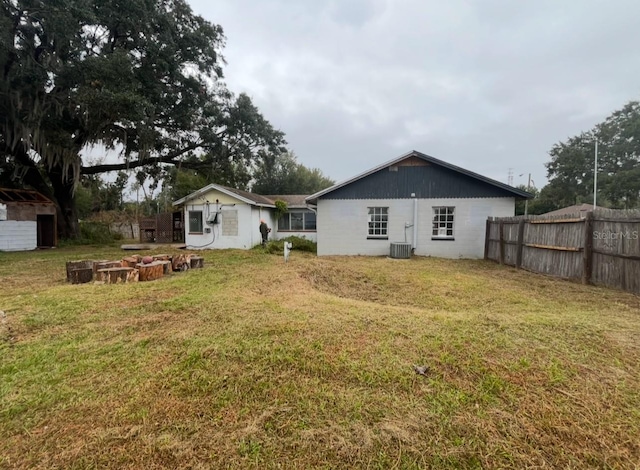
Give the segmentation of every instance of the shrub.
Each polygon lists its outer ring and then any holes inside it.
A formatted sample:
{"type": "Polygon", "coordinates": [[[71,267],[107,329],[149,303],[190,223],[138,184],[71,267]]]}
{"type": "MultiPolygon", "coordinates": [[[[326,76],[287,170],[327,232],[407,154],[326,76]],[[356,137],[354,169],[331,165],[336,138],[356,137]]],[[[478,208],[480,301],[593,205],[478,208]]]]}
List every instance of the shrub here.
{"type": "MultiPolygon", "coordinates": [[[[317,243],[303,237],[291,236],[283,239],[269,241],[264,249],[268,254],[282,254],[284,251],[284,242],[287,241],[292,243],[292,250],[304,251],[312,253],[317,253],[317,243]]],[[[257,245],[255,249],[263,249],[261,245],[257,245]]]]}
{"type": "Polygon", "coordinates": [[[80,232],[80,238],[76,240],[64,240],[60,242],[60,246],[77,245],[101,245],[110,244],[123,238],[121,234],[115,234],[110,232],[109,228],[109,224],[99,222],[81,221],[79,222],[80,232]]]}

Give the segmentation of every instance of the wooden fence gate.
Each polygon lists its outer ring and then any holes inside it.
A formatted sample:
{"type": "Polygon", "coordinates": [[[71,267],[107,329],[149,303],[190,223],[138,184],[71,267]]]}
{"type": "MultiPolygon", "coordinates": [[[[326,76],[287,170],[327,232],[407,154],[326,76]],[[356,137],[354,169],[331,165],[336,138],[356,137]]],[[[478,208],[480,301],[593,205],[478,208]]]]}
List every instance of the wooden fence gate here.
{"type": "Polygon", "coordinates": [[[182,211],[177,211],[172,213],[162,213],[152,217],[141,218],[139,222],[140,238],[140,242],[145,243],[184,243],[184,220],[182,211]]]}

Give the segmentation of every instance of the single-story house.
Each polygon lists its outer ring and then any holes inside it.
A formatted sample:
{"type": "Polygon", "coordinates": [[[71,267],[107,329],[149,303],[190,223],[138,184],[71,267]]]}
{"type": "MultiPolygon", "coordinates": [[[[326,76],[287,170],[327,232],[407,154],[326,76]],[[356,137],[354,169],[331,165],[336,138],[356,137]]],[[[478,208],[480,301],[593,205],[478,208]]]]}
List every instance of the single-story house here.
{"type": "Polygon", "coordinates": [[[209,185],[172,203],[184,212],[185,228],[185,244],[191,249],[222,249],[226,248],[249,249],[261,243],[261,235],[259,230],[260,220],[264,220],[271,229],[270,239],[280,239],[295,235],[316,241],[316,228],[315,213],[307,207],[304,201],[307,195],[275,195],[265,196],[216,184],[209,185]],[[287,212],[277,217],[276,200],[287,202],[287,212]]]}
{"type": "Polygon", "coordinates": [[[412,251],[415,255],[451,258],[483,258],[487,217],[514,216],[516,199],[530,199],[532,195],[526,192],[416,151],[412,151],[310,196],[305,200],[309,207],[317,211],[317,233],[318,255],[359,255],[388,256],[392,242],[410,243],[412,251]]]}
{"type": "Polygon", "coordinates": [[[0,188],[0,251],[23,251],[56,246],[57,242],[56,223],[56,208],[53,202],[41,194],[35,191],[0,188]]]}

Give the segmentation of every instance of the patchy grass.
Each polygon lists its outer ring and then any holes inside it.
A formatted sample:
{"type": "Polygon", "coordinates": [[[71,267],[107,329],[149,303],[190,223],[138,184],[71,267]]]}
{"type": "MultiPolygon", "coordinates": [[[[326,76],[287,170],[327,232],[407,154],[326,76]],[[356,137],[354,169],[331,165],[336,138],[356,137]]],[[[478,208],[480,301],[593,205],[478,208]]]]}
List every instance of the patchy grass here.
{"type": "Polygon", "coordinates": [[[70,248],[27,253],[0,253],[0,375],[0,468],[634,468],[640,460],[640,345],[640,299],[625,293],[573,284],[478,261],[454,261],[425,258],[402,261],[379,258],[319,258],[295,251],[289,263],[259,250],[205,252],[206,267],[148,283],[121,285],[68,285],[64,279],[64,260],[84,258],[119,258],[124,254],[113,248],[70,248]],[[415,374],[412,364],[431,366],[427,378],[415,374]]]}

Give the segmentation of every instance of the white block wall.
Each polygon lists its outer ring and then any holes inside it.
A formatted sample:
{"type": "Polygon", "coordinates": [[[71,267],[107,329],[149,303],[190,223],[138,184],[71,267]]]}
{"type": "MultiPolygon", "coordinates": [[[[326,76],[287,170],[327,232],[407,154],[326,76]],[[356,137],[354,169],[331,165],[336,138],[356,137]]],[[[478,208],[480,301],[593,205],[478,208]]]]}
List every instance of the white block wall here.
{"type": "Polygon", "coordinates": [[[8,220],[6,221],[0,221],[0,251],[19,251],[32,250],[37,248],[37,222],[33,221],[14,221],[8,220]]]}
{"type": "Polygon", "coordinates": [[[484,253],[484,242],[487,216],[500,217],[513,216],[515,209],[515,198],[471,198],[469,199],[417,199],[418,219],[415,227],[405,228],[405,224],[414,225],[414,199],[373,200],[319,200],[318,206],[317,227],[318,255],[359,255],[388,256],[391,242],[405,242],[413,243],[413,231],[417,226],[417,243],[414,254],[422,256],[433,256],[447,258],[482,258],[484,253]],[[454,240],[432,240],[432,230],[433,208],[439,206],[455,206],[454,233],[454,240]],[[368,207],[388,207],[388,240],[368,240],[368,207]]]}
{"type": "MultiPolygon", "coordinates": [[[[267,208],[256,207],[245,204],[237,204],[233,206],[221,206],[221,223],[213,225],[206,224],[208,213],[205,204],[188,204],[185,208],[185,242],[190,249],[249,249],[261,243],[261,235],[259,230],[260,220],[264,218],[268,226],[273,228],[269,239],[273,239],[275,232],[275,220],[273,216],[273,211],[267,208]],[[203,229],[210,228],[211,233],[195,234],[189,234],[189,211],[199,211],[203,211],[203,229]],[[225,211],[230,210],[237,211],[238,232],[236,236],[224,235],[222,229],[225,211]]],[[[215,210],[215,204],[210,204],[209,208],[210,212],[215,210]]]]}

